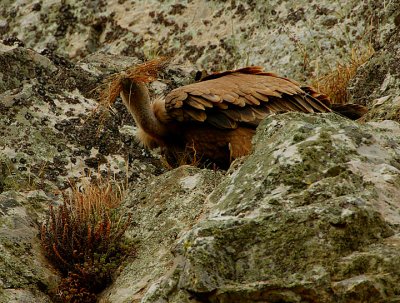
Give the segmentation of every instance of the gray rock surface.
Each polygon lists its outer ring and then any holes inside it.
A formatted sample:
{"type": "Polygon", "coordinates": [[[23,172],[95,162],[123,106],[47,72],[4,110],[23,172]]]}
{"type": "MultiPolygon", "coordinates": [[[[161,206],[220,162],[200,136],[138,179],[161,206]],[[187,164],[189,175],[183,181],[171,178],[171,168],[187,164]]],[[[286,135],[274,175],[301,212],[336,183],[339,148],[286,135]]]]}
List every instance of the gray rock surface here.
{"type": "Polygon", "coordinates": [[[37,237],[39,225],[38,222],[38,213],[43,214],[47,209],[47,204],[52,199],[45,192],[39,190],[29,192],[29,194],[12,191],[4,192],[0,194],[0,302],[22,303],[23,302],[41,302],[46,303],[51,301],[46,294],[48,289],[56,287],[56,284],[59,279],[56,273],[48,263],[44,257],[37,237]]]}
{"type": "MultiPolygon", "coordinates": [[[[134,211],[140,219],[132,232],[141,236],[140,244],[150,248],[159,243],[158,235],[164,239],[157,252],[139,253],[142,257],[127,266],[110,289],[103,294],[104,302],[148,302],[392,302],[400,299],[400,232],[399,198],[400,194],[400,125],[394,121],[375,122],[362,125],[333,114],[307,115],[294,113],[274,116],[265,120],[259,128],[254,141],[254,153],[236,168],[227,173],[210,194],[207,187],[198,182],[189,199],[174,189],[177,184],[184,184],[182,177],[176,178],[173,187],[169,187],[169,180],[158,176],[156,189],[150,186],[135,190],[125,203],[136,207],[134,211]],[[187,211],[188,202],[204,211],[197,210],[193,215],[204,212],[189,228],[177,228],[177,240],[173,241],[166,235],[171,231],[169,213],[161,210],[174,208],[174,214],[179,217],[187,211]],[[154,271],[163,273],[162,279],[145,281],[136,276],[140,272],[140,277],[155,277],[154,271]],[[145,216],[161,212],[158,225],[145,216]],[[198,192],[198,185],[203,193],[196,204],[192,199],[198,192]],[[119,293],[134,293],[127,298],[119,293]],[[137,263],[147,270],[137,270],[137,263]],[[168,259],[160,262],[159,254],[168,259]],[[163,187],[172,188],[167,194],[163,187]],[[130,283],[129,290],[122,286],[130,283]],[[154,261],[157,265],[149,266],[154,261]]],[[[193,174],[189,180],[203,179],[193,174]]],[[[170,173],[181,175],[181,169],[170,173]]]]}
{"type": "Polygon", "coordinates": [[[322,75],[339,61],[347,59],[351,48],[372,40],[376,47],[382,46],[386,38],[396,26],[394,21],[398,14],[400,4],[396,1],[346,0],[324,1],[316,0],[284,1],[280,0],[260,1],[209,1],[197,0],[180,2],[152,0],[148,1],[120,0],[98,1],[68,0],[19,1],[3,0],[0,10],[0,33],[5,37],[14,36],[20,39],[25,45],[38,51],[47,48],[67,57],[78,59],[96,51],[146,58],[161,54],[174,54],[180,63],[187,62],[196,63],[198,67],[216,70],[249,64],[261,65],[270,70],[304,81],[311,75],[322,75]]]}
{"type": "MultiPolygon", "coordinates": [[[[114,286],[105,291],[100,302],[135,302],[139,300],[152,284],[176,266],[171,249],[182,235],[203,219],[209,208],[206,198],[219,183],[222,176],[220,172],[186,166],[182,166],[134,188],[125,200],[125,206],[132,214],[133,224],[126,234],[132,239],[137,249],[137,257],[125,267],[115,281],[114,286]]],[[[167,294],[171,289],[167,286],[162,291],[167,294]]]]}
{"type": "MultiPolygon", "coordinates": [[[[68,186],[68,179],[78,178],[88,173],[85,168],[94,171],[101,170],[105,173],[110,172],[124,178],[128,156],[147,165],[144,169],[137,168],[135,174],[136,178],[156,173],[155,159],[138,146],[133,137],[134,127],[130,116],[122,105],[116,105],[117,115],[107,115],[101,120],[96,99],[95,89],[101,84],[98,70],[91,72],[90,67],[95,68],[96,60],[93,56],[89,67],[84,61],[78,65],[51,53],[45,52],[41,54],[26,48],[0,44],[0,63],[7,68],[1,73],[2,77],[0,84],[1,112],[0,121],[2,125],[0,140],[3,168],[2,190],[15,189],[44,188],[48,185],[48,189],[55,185],[60,189],[68,186]]],[[[98,59],[107,62],[103,56],[98,59]]]]}
{"type": "Polygon", "coordinates": [[[69,186],[69,180],[93,177],[98,170],[104,175],[114,175],[117,181],[129,179],[131,192],[124,202],[124,208],[133,215],[133,223],[126,234],[136,245],[137,257],[124,263],[114,281],[98,298],[102,303],[151,302],[322,302],[400,302],[400,218],[400,138],[399,47],[400,1],[343,0],[327,1],[208,1],[194,0],[185,2],[113,0],[103,1],[62,0],[1,0],[0,5],[0,93],[0,302],[51,302],[48,293],[56,287],[59,275],[43,256],[38,237],[38,229],[50,204],[61,202],[60,191],[69,186]],[[110,113],[102,118],[97,110],[97,88],[106,76],[142,60],[165,54],[174,55],[174,62],[151,87],[153,94],[163,94],[180,85],[192,82],[197,69],[217,70],[255,64],[304,82],[313,76],[321,75],[346,59],[351,49],[363,46],[371,40],[377,53],[360,69],[349,89],[353,102],[367,105],[371,110],[362,123],[350,121],[335,115],[316,115],[288,114],[270,117],[260,126],[254,141],[254,154],[236,161],[227,173],[184,166],[166,173],[157,153],[148,153],[134,139],[135,125],[121,102],[117,101],[110,113]]]}
{"type": "Polygon", "coordinates": [[[400,21],[397,21],[397,29],[390,37],[385,45],[363,66],[359,69],[357,74],[350,85],[349,90],[353,102],[366,105],[370,108],[370,111],[364,120],[373,120],[377,121],[389,119],[400,121],[400,69],[399,65],[400,55],[400,21]]]}
{"type": "MultiPolygon", "coordinates": [[[[91,91],[100,83],[100,74],[108,74],[93,71],[83,62],[77,65],[63,58],[48,52],[40,54],[32,50],[14,45],[10,46],[0,43],[0,66],[5,67],[1,69],[0,96],[0,302],[51,302],[46,293],[56,288],[57,274],[44,258],[38,236],[39,229],[50,204],[59,203],[62,199],[60,191],[68,187],[70,183],[85,178],[95,177],[98,171],[103,175],[112,175],[117,181],[129,178],[132,181],[144,180],[163,171],[159,160],[138,146],[134,138],[134,128],[130,116],[120,104],[121,112],[107,117],[101,122],[99,112],[94,112],[97,102],[91,91]],[[132,165],[127,174],[130,161],[132,165]]],[[[97,62],[92,57],[91,63],[93,70],[97,62]]],[[[103,57],[101,62],[107,62],[103,57]]]]}

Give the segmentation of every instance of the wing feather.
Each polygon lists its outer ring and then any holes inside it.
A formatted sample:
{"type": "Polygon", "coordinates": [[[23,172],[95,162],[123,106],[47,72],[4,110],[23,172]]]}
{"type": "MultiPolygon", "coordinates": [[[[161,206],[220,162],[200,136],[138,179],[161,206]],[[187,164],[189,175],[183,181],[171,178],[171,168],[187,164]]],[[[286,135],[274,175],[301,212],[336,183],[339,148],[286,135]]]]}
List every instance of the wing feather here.
{"type": "Polygon", "coordinates": [[[184,108],[184,113],[186,113],[195,120],[200,122],[204,122],[207,118],[207,116],[205,112],[203,111],[196,110],[188,108],[186,108],[185,110],[184,108]]]}
{"type": "Polygon", "coordinates": [[[222,103],[216,103],[215,106],[216,107],[222,110],[228,109],[229,107],[230,106],[226,103],[224,102],[222,103]]]}
{"type": "Polygon", "coordinates": [[[245,97],[247,100],[251,102],[251,104],[258,105],[260,105],[260,101],[257,99],[251,94],[247,94],[245,97]]]}
{"type": "Polygon", "coordinates": [[[227,116],[231,119],[235,121],[240,121],[241,119],[241,117],[240,110],[234,109],[229,109],[222,111],[222,113],[227,116]]]}
{"type": "Polygon", "coordinates": [[[186,93],[190,93],[190,95],[197,96],[201,96],[205,94],[209,94],[209,93],[208,89],[207,91],[195,90],[189,90],[187,91],[186,92],[186,93]]]}
{"type": "Polygon", "coordinates": [[[285,106],[290,110],[288,111],[293,111],[304,112],[306,109],[296,102],[289,101],[284,99],[281,99],[280,102],[285,104],[285,106]]]}
{"type": "Polygon", "coordinates": [[[267,115],[272,113],[268,107],[262,106],[264,107],[254,107],[252,108],[255,114],[257,119],[264,119],[267,115]]]}
{"type": "Polygon", "coordinates": [[[241,118],[241,120],[239,121],[246,122],[251,122],[255,120],[256,118],[256,116],[251,107],[245,107],[239,111],[241,118]]]}
{"type": "Polygon", "coordinates": [[[221,96],[214,94],[202,94],[202,97],[212,102],[218,102],[218,103],[222,102],[222,100],[221,96]]]}
{"type": "Polygon", "coordinates": [[[241,100],[243,100],[245,104],[245,106],[252,106],[257,105],[248,99],[244,97],[241,97],[241,100]]]}
{"type": "Polygon", "coordinates": [[[305,110],[302,110],[310,113],[313,113],[314,111],[313,107],[304,99],[300,96],[293,96],[293,99],[297,102],[295,103],[299,105],[305,110]]]}
{"type": "Polygon", "coordinates": [[[186,99],[188,96],[188,94],[186,92],[182,91],[177,91],[173,94],[169,94],[168,96],[170,97],[170,102],[173,103],[178,101],[182,101],[186,99]]]}
{"type": "Polygon", "coordinates": [[[192,98],[188,98],[186,101],[187,104],[194,108],[201,110],[205,110],[205,106],[200,102],[198,102],[194,99],[192,98]]]}
{"type": "Polygon", "coordinates": [[[265,86],[263,87],[265,88],[258,88],[257,91],[258,92],[267,96],[271,96],[281,98],[282,96],[282,94],[278,92],[277,91],[265,86]]]}
{"type": "Polygon", "coordinates": [[[198,103],[202,104],[204,107],[211,108],[213,107],[213,103],[212,102],[200,97],[194,96],[189,96],[189,99],[193,100],[198,103]]]}
{"type": "Polygon", "coordinates": [[[268,96],[264,95],[265,94],[259,93],[259,92],[255,90],[255,91],[252,92],[252,96],[258,99],[259,100],[266,102],[268,102],[269,99],[268,96]]]}
{"type": "Polygon", "coordinates": [[[256,126],[260,120],[272,113],[293,111],[297,111],[310,113],[315,112],[331,112],[328,101],[319,97],[318,92],[308,87],[301,88],[297,82],[269,72],[265,72],[259,67],[248,67],[242,69],[214,74],[204,77],[202,81],[181,87],[174,90],[165,98],[165,107],[167,115],[180,122],[205,122],[220,128],[236,128],[241,123],[256,126]]]}
{"type": "Polygon", "coordinates": [[[221,112],[219,113],[215,113],[211,115],[208,116],[206,121],[211,124],[219,128],[226,129],[233,129],[238,127],[237,122],[229,118],[221,112]]]}
{"type": "Polygon", "coordinates": [[[273,113],[281,113],[289,111],[284,107],[281,106],[281,102],[277,102],[274,100],[276,102],[271,102],[267,104],[268,109],[273,113]]]}

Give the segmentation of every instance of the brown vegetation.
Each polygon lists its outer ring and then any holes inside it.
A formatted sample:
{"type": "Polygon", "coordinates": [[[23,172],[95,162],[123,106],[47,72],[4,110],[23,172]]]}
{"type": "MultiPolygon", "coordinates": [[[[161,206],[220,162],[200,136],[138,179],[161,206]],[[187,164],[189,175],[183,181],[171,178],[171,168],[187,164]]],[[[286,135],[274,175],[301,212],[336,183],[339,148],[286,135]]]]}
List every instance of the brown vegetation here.
{"type": "Polygon", "coordinates": [[[123,88],[122,84],[122,80],[127,79],[143,83],[148,83],[156,80],[159,71],[163,69],[169,63],[169,58],[165,57],[162,57],[148,61],[143,64],[137,66],[133,66],[127,69],[123,72],[117,73],[112,75],[105,80],[103,85],[100,89],[100,104],[106,107],[111,106],[119,95],[123,88]]]}
{"type": "Polygon", "coordinates": [[[100,183],[84,185],[82,189],[73,184],[69,193],[64,193],[64,204],[57,207],[50,206],[49,215],[46,222],[42,225],[40,234],[42,246],[46,256],[61,273],[62,277],[55,299],[61,302],[96,302],[96,295],[110,283],[112,275],[124,258],[132,252],[131,248],[127,247],[123,239],[123,235],[130,223],[130,217],[125,217],[119,213],[118,207],[124,192],[120,187],[113,186],[111,182],[100,179],[100,183]]]}
{"type": "Polygon", "coordinates": [[[365,47],[356,49],[357,48],[352,49],[347,63],[337,63],[336,67],[332,69],[329,73],[321,77],[318,77],[311,82],[311,84],[316,90],[329,96],[332,102],[338,104],[344,104],[348,103],[349,95],[347,90],[350,80],[355,76],[357,69],[367,61],[374,54],[374,50],[371,44],[370,44],[365,47]]]}

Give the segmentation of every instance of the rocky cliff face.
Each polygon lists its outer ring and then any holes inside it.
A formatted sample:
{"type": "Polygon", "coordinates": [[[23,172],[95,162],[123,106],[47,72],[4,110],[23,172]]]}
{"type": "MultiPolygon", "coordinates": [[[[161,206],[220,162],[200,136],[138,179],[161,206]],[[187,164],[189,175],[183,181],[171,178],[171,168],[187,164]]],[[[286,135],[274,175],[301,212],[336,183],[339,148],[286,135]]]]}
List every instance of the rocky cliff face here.
{"type": "Polygon", "coordinates": [[[46,48],[68,57],[78,59],[96,51],[133,56],[141,59],[158,54],[172,54],[181,62],[197,63],[197,67],[218,70],[249,64],[262,65],[267,69],[301,80],[306,80],[310,75],[323,73],[334,66],[339,59],[345,60],[351,48],[371,40],[377,48],[385,44],[385,40],[392,32],[396,26],[394,19],[398,16],[399,4],[395,1],[360,1],[356,0],[314,1],[303,0],[294,2],[277,0],[263,1],[210,1],[206,3],[202,0],[184,1],[178,4],[173,1],[157,1],[109,0],[105,1],[61,0],[22,1],[3,0],[0,12],[0,34],[18,37],[26,46],[39,51],[46,48]]]}
{"type": "Polygon", "coordinates": [[[219,175],[209,171],[183,167],[150,181],[141,188],[135,189],[125,203],[133,212],[138,225],[129,231],[129,235],[137,240],[139,257],[123,269],[115,284],[103,293],[103,302],[128,302],[132,300],[146,302],[388,302],[399,295],[399,233],[400,131],[399,124],[393,121],[373,122],[362,125],[332,114],[320,115],[286,114],[266,119],[258,129],[253,154],[230,170],[221,180],[219,175]]]}
{"type": "MultiPolygon", "coordinates": [[[[375,54],[371,60],[359,69],[358,73],[350,85],[349,90],[353,101],[362,104],[366,104],[370,108],[370,112],[365,119],[378,120],[390,119],[400,121],[400,100],[399,96],[400,88],[400,68],[398,63],[400,59],[400,49],[399,45],[400,37],[400,33],[397,29],[390,37],[385,45],[375,54]]],[[[397,21],[399,27],[400,21],[397,21]]]]}
{"type": "Polygon", "coordinates": [[[0,84],[0,121],[1,125],[0,150],[1,254],[0,277],[2,290],[0,297],[0,302],[46,302],[42,294],[55,285],[54,272],[50,270],[43,257],[38,240],[38,228],[49,205],[61,200],[59,191],[69,186],[69,182],[87,176],[99,169],[102,174],[113,173],[118,179],[127,177],[126,172],[129,158],[137,164],[130,174],[132,181],[142,179],[161,172],[159,161],[137,146],[132,135],[133,127],[127,115],[122,114],[103,120],[104,129],[99,129],[99,113],[93,112],[97,105],[90,91],[97,86],[98,77],[93,73],[89,72],[63,58],[47,53],[40,54],[30,49],[0,44],[0,59],[2,70],[2,80],[0,84]],[[117,124],[124,120],[128,121],[124,127],[117,124]]]}
{"type": "Polygon", "coordinates": [[[377,3],[373,1],[246,1],[189,1],[178,4],[167,1],[4,1],[0,5],[0,154],[0,302],[52,302],[47,293],[57,285],[60,276],[45,259],[38,240],[38,229],[50,204],[61,202],[60,191],[69,186],[69,180],[77,180],[97,172],[114,175],[117,180],[129,179],[131,191],[123,203],[124,210],[133,214],[133,223],[126,233],[137,248],[137,257],[122,266],[113,283],[99,297],[100,302],[395,302],[400,301],[400,217],[400,171],[399,14],[399,3],[392,1],[377,3]],[[344,58],[352,46],[372,40],[377,53],[358,71],[349,88],[353,103],[367,104],[371,112],[360,122],[353,122],[332,114],[318,115],[287,114],[268,117],[260,126],[254,139],[254,152],[248,157],[235,162],[226,173],[186,166],[167,172],[157,154],[142,149],[134,139],[135,125],[121,103],[117,102],[109,115],[99,117],[96,88],[106,76],[143,59],[160,54],[175,54],[174,63],[152,87],[153,93],[164,93],[181,84],[193,81],[195,71],[201,68],[216,69],[255,64],[302,81],[325,71],[344,58]]]}

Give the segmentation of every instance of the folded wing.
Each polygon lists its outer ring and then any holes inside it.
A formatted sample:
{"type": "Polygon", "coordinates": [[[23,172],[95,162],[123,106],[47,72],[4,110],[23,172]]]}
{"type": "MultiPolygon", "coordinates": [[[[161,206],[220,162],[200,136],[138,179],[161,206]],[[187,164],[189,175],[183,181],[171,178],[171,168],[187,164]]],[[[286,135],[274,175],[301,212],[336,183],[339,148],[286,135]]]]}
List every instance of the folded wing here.
{"type": "Polygon", "coordinates": [[[317,112],[331,112],[328,101],[311,95],[311,90],[303,89],[295,81],[278,76],[272,73],[264,72],[261,67],[247,67],[242,69],[209,75],[200,82],[177,88],[167,95],[165,102],[165,109],[170,118],[182,122],[189,122],[208,123],[222,129],[234,129],[243,124],[256,127],[263,118],[270,114],[293,111],[310,113],[317,112]]]}

